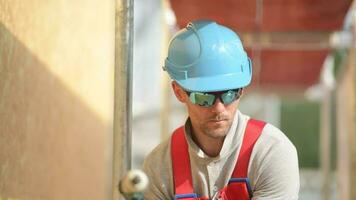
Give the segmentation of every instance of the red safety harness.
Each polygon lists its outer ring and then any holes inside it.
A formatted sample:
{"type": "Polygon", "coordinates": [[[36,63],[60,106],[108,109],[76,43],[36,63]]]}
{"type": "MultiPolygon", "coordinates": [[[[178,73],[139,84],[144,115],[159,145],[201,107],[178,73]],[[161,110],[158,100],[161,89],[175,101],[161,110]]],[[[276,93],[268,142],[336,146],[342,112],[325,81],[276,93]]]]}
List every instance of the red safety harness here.
{"type": "MultiPolygon", "coordinates": [[[[247,171],[251,153],[255,143],[259,137],[266,123],[258,120],[250,119],[247,124],[240,153],[231,178],[226,186],[219,191],[219,199],[228,200],[250,200],[252,197],[252,192],[249,181],[247,177],[247,171]]],[[[171,152],[173,172],[175,192],[174,200],[208,200],[208,198],[198,198],[197,194],[194,193],[188,148],[188,146],[184,132],[184,128],[183,126],[174,131],[172,136],[171,147],[171,152]]]]}

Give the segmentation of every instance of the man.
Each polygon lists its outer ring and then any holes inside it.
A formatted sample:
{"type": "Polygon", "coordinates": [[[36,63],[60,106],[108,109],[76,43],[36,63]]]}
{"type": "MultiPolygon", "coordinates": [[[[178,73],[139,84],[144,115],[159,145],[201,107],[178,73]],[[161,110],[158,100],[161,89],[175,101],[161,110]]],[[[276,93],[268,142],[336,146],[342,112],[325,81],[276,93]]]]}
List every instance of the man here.
{"type": "Polygon", "coordinates": [[[189,116],[184,126],[176,130],[170,138],[159,145],[145,159],[143,167],[149,178],[150,182],[149,188],[145,193],[145,199],[151,200],[164,199],[223,199],[227,200],[238,199],[242,200],[249,199],[279,199],[283,200],[298,199],[299,183],[299,177],[297,153],[295,147],[281,131],[273,126],[264,122],[252,119],[240,112],[237,108],[245,87],[250,84],[252,75],[251,62],[244,50],[239,37],[230,29],[211,21],[194,21],[175,35],[170,43],[168,54],[164,68],[173,80],[172,87],[175,95],[180,102],[185,103],[189,116]]]}

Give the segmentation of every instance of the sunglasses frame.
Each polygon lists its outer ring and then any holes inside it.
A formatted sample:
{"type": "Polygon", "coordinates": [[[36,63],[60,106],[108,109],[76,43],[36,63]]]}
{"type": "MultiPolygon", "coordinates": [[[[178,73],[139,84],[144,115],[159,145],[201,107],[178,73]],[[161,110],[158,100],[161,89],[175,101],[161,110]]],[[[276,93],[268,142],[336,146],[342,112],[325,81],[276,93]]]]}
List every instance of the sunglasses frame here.
{"type": "Polygon", "coordinates": [[[204,107],[209,107],[213,106],[218,98],[224,105],[228,105],[232,103],[240,98],[243,90],[243,88],[238,88],[236,89],[229,90],[214,92],[193,92],[185,91],[189,98],[189,99],[193,104],[198,105],[204,107]],[[206,101],[202,105],[198,103],[194,102],[193,98],[195,98],[194,95],[197,94],[210,95],[214,96],[214,100],[213,98],[211,105],[206,101]],[[227,103],[223,100],[222,95],[226,94],[233,91],[235,94],[236,95],[232,101],[227,103]]]}

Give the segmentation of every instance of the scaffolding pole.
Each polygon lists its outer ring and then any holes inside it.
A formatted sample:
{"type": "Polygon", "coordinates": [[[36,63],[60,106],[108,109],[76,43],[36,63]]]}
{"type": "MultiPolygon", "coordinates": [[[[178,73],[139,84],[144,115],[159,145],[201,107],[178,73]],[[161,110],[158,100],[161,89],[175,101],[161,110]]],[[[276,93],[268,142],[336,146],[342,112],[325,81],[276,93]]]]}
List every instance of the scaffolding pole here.
{"type": "Polygon", "coordinates": [[[128,170],[131,169],[131,134],[132,112],[132,79],[133,57],[133,0],[115,0],[115,61],[114,104],[114,113],[113,136],[113,157],[112,198],[113,200],[117,200],[120,198],[118,188],[119,181],[128,170]]]}
{"type": "Polygon", "coordinates": [[[321,102],[321,121],[320,126],[321,124],[320,133],[321,162],[322,176],[323,174],[322,192],[323,200],[329,200],[331,187],[330,186],[331,181],[330,174],[331,173],[330,166],[330,149],[331,127],[331,90],[325,88],[324,95],[324,97],[321,102]]]}

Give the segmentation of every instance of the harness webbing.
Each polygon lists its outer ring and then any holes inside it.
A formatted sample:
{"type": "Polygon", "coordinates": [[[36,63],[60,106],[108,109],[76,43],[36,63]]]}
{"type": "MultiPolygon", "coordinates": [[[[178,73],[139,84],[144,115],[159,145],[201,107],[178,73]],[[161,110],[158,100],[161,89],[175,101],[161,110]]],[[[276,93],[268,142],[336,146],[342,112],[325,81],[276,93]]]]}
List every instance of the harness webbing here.
{"type": "MultiPolygon", "coordinates": [[[[188,144],[185,136],[184,125],[175,130],[172,136],[171,141],[171,153],[175,194],[179,196],[195,196],[194,192],[192,178],[190,161],[189,154],[188,144]]],[[[239,155],[231,178],[246,178],[247,176],[248,166],[250,158],[254,145],[259,137],[266,123],[258,120],[250,119],[247,123],[243,140],[239,155]]]]}
{"type": "Polygon", "coordinates": [[[174,131],[174,132],[172,136],[171,143],[171,154],[173,170],[173,174],[175,190],[175,194],[188,194],[193,193],[192,177],[190,167],[190,161],[188,149],[188,145],[185,137],[184,130],[184,126],[183,126],[174,131]]]}
{"type": "Polygon", "coordinates": [[[243,178],[247,177],[248,167],[249,162],[250,158],[254,145],[259,137],[266,123],[265,122],[253,119],[250,119],[247,124],[246,126],[245,133],[242,144],[237,161],[232,176],[232,178],[243,178]]]}

